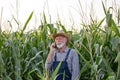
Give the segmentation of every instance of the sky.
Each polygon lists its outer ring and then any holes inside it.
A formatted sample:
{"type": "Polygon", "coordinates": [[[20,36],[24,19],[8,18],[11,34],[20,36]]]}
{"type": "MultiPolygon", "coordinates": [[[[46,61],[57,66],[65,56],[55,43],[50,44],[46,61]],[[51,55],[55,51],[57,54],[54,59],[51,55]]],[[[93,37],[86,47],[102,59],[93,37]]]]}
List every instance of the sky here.
{"type": "Polygon", "coordinates": [[[41,24],[41,20],[43,20],[43,13],[44,11],[48,22],[49,23],[55,24],[59,19],[68,29],[76,28],[74,29],[79,30],[81,29],[81,23],[84,22],[87,24],[91,23],[90,22],[90,13],[94,20],[95,19],[100,20],[104,18],[105,15],[102,6],[102,1],[105,3],[105,7],[108,8],[111,6],[113,6],[116,8],[113,10],[116,10],[119,6],[120,8],[120,0],[5,0],[0,0],[0,15],[3,15],[1,16],[0,17],[0,24],[2,28],[3,31],[10,31],[11,29],[9,22],[11,22],[12,27],[12,31],[14,31],[18,30],[18,26],[13,17],[16,19],[20,26],[19,29],[22,29],[28,17],[32,11],[34,12],[31,20],[28,25],[26,30],[28,31],[33,29],[37,29],[41,24]],[[114,6],[116,4],[118,6],[114,6]]]}

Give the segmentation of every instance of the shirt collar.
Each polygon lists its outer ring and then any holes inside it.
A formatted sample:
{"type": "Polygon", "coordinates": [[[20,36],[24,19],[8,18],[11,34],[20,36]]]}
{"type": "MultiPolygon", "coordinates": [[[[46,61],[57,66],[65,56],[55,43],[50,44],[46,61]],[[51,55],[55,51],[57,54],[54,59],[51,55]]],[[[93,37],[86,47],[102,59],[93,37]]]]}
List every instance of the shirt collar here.
{"type": "Polygon", "coordinates": [[[67,46],[64,51],[66,54],[68,52],[69,48],[67,46]]]}

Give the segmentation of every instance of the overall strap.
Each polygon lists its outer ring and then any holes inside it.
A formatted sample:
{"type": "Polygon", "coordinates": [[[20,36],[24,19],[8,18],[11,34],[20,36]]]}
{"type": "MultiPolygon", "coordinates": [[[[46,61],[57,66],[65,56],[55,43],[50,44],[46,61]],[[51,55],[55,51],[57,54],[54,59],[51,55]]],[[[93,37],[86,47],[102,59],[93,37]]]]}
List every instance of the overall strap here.
{"type": "MultiPolygon", "coordinates": [[[[69,54],[71,49],[69,49],[66,56],[65,61],[67,60],[69,54]]],[[[54,60],[56,61],[56,54],[55,52],[54,60]]]]}
{"type": "Polygon", "coordinates": [[[55,52],[54,60],[56,61],[56,54],[55,52]]]}
{"type": "Polygon", "coordinates": [[[69,54],[71,49],[69,49],[66,56],[65,61],[67,60],[69,54]]]}

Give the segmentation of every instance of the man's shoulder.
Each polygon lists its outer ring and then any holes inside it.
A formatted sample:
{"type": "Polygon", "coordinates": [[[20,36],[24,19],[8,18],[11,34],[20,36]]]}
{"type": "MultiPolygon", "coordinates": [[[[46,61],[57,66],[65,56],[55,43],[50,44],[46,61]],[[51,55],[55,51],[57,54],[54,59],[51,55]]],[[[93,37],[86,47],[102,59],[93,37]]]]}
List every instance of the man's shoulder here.
{"type": "Polygon", "coordinates": [[[71,49],[72,52],[76,52],[76,50],[72,48],[68,48],[71,49]]]}
{"type": "Polygon", "coordinates": [[[77,54],[76,50],[72,48],[68,48],[71,49],[70,53],[73,54],[77,54]]]}

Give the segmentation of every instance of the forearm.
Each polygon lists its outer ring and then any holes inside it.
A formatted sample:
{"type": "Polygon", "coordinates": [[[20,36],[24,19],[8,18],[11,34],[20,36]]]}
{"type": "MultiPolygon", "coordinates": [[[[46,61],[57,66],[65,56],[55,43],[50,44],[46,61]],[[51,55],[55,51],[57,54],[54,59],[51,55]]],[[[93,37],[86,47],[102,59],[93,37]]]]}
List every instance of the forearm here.
{"type": "Polygon", "coordinates": [[[46,60],[45,64],[45,68],[46,70],[50,70],[52,64],[52,60],[50,63],[46,60]]]}
{"type": "Polygon", "coordinates": [[[48,63],[50,63],[52,61],[53,55],[54,52],[52,51],[50,51],[47,58],[48,63]]]}
{"type": "Polygon", "coordinates": [[[54,52],[50,51],[46,60],[45,64],[45,68],[49,70],[50,69],[53,62],[53,56],[54,52]]]}

